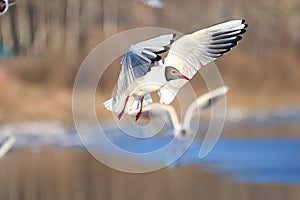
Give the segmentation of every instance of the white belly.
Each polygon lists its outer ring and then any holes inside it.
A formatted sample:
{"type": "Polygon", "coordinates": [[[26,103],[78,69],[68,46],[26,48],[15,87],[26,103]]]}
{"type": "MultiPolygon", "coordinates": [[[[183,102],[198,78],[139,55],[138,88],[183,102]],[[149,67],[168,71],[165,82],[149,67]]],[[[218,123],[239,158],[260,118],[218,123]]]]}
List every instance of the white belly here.
{"type": "Polygon", "coordinates": [[[131,93],[131,95],[139,96],[143,96],[148,93],[150,93],[158,90],[164,85],[162,84],[156,83],[152,83],[150,84],[145,84],[135,88],[131,93]]]}
{"type": "Polygon", "coordinates": [[[144,96],[144,95],[158,90],[166,84],[167,82],[166,80],[164,71],[166,69],[160,66],[158,67],[153,67],[150,72],[149,72],[143,77],[137,80],[131,90],[130,95],[139,96],[144,96]]]}

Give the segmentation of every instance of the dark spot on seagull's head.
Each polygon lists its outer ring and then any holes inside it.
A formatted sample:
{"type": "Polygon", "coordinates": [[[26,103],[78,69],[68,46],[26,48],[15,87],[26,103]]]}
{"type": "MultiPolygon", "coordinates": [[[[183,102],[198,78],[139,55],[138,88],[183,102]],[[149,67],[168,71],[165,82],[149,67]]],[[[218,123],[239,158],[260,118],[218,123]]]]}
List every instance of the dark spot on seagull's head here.
{"type": "Polygon", "coordinates": [[[173,67],[169,66],[168,65],[165,69],[165,76],[167,81],[179,79],[182,79],[189,80],[189,78],[182,74],[181,74],[179,70],[173,67]]]}

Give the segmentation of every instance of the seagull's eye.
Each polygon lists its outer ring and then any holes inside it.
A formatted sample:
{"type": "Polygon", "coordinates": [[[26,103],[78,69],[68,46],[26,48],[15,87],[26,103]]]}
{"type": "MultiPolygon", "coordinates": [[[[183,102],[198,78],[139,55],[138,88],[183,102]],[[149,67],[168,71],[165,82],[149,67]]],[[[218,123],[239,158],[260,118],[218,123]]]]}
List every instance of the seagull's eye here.
{"type": "Polygon", "coordinates": [[[174,71],[170,72],[174,74],[176,72],[173,70],[174,71]]]}

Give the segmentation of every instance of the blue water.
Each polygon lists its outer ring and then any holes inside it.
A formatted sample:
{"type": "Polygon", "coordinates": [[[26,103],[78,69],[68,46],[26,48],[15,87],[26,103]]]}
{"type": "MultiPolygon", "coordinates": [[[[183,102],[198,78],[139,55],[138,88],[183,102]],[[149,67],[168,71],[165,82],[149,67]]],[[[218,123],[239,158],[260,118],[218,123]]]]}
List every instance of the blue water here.
{"type": "MultiPolygon", "coordinates": [[[[300,184],[300,140],[280,139],[244,139],[238,140],[221,138],[208,156],[203,159],[198,158],[199,149],[201,145],[201,141],[195,141],[181,157],[170,166],[170,169],[174,167],[179,167],[192,165],[199,166],[208,172],[221,174],[226,176],[235,181],[243,182],[264,183],[272,182],[273,183],[300,184]]],[[[141,153],[150,152],[160,148],[169,143],[172,137],[158,138],[152,138],[148,140],[142,140],[131,138],[122,137],[112,142],[124,150],[126,150],[137,153],[141,153]]],[[[168,159],[172,159],[173,151],[168,151],[150,160],[137,160],[147,164],[154,164],[168,161],[168,159]]],[[[92,146],[100,151],[106,151],[110,156],[114,156],[113,152],[100,142],[95,142],[92,146]]],[[[78,148],[85,150],[78,140],[75,144],[61,147],[68,147],[78,148]]],[[[181,141],[178,141],[175,146],[180,150],[181,141]]],[[[57,143],[56,147],[60,147],[57,143]]]]}
{"type": "MultiPolygon", "coordinates": [[[[177,167],[188,166],[190,165],[199,166],[208,172],[220,174],[225,176],[235,181],[241,182],[264,183],[300,184],[300,140],[282,139],[243,139],[239,140],[222,138],[217,144],[208,156],[203,159],[198,158],[199,149],[201,145],[201,141],[195,141],[185,153],[174,163],[170,165],[170,169],[177,167]]],[[[125,139],[123,138],[114,142],[118,146],[124,149],[134,152],[146,152],[154,150],[163,146],[169,142],[171,138],[153,138],[149,140],[140,142],[134,140],[138,139],[125,139]]],[[[138,160],[141,162],[152,164],[166,162],[170,159],[172,159],[172,150],[150,160],[147,156],[147,160],[138,160]]],[[[177,143],[179,151],[180,149],[180,142],[177,143]]]]}
{"type": "MultiPolygon", "coordinates": [[[[217,144],[213,149],[208,156],[203,159],[199,159],[198,155],[201,144],[201,140],[195,140],[185,153],[177,160],[168,167],[170,171],[177,167],[190,166],[198,166],[209,173],[219,174],[233,181],[261,184],[267,183],[288,184],[300,184],[300,139],[290,139],[286,138],[274,139],[263,138],[257,139],[230,139],[221,137],[217,144]]],[[[161,148],[170,143],[173,139],[172,135],[161,136],[144,139],[139,139],[126,135],[117,129],[107,128],[105,132],[110,141],[121,149],[136,153],[142,153],[151,152],[161,148]]],[[[16,136],[17,141],[14,149],[28,145],[32,148],[34,152],[39,152],[40,146],[45,144],[59,148],[73,148],[85,150],[78,136],[74,130],[67,130],[66,134],[56,135],[45,137],[47,134],[31,136],[20,134],[16,136]]],[[[233,129],[256,131],[256,128],[270,128],[279,127],[288,123],[299,124],[300,120],[300,112],[281,112],[268,116],[263,120],[254,117],[233,126],[228,126],[229,131],[233,129]]],[[[135,161],[147,164],[167,163],[174,158],[176,153],[182,151],[184,142],[178,140],[173,144],[173,148],[169,151],[165,151],[158,156],[146,159],[140,158],[135,161]]],[[[110,156],[117,156],[119,154],[101,140],[95,140],[91,133],[90,146],[97,151],[105,152],[110,156]]]]}
{"type": "MultiPolygon", "coordinates": [[[[294,140],[282,139],[274,140],[266,139],[252,140],[254,139],[246,140],[227,140],[225,139],[218,142],[218,143],[211,153],[202,161],[197,162],[207,165],[207,169],[212,172],[226,175],[237,181],[263,183],[267,182],[286,183],[300,183],[300,140],[294,140]]],[[[189,162],[183,158],[183,161],[178,161],[186,164],[189,162]]]]}

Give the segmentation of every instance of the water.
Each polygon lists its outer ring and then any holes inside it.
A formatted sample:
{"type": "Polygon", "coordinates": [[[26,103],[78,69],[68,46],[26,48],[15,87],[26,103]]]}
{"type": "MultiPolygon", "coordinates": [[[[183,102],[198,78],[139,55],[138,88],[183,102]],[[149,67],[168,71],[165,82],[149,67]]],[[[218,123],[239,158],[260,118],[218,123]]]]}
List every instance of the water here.
{"type": "MultiPolygon", "coordinates": [[[[201,145],[201,141],[195,141],[185,153],[185,154],[176,161],[170,167],[191,166],[199,166],[212,173],[220,174],[230,178],[235,181],[241,182],[264,183],[300,184],[300,140],[282,139],[242,139],[238,140],[234,139],[228,139],[222,138],[217,144],[209,155],[203,159],[198,158],[199,149],[201,145]]],[[[115,142],[115,144],[123,149],[133,152],[138,153],[150,151],[165,145],[169,142],[169,138],[152,139],[149,141],[140,142],[135,139],[121,139],[115,142]]],[[[166,162],[170,159],[172,159],[172,152],[164,152],[161,156],[151,160],[147,156],[147,160],[138,160],[141,162],[148,164],[157,164],[166,162]]],[[[180,151],[180,142],[178,142],[177,146],[180,151]]]]}
{"type": "MultiPolygon", "coordinates": [[[[300,184],[300,139],[291,139],[282,137],[274,139],[266,138],[249,138],[235,139],[222,137],[209,155],[203,159],[198,158],[199,149],[201,145],[201,140],[195,140],[188,150],[177,160],[169,166],[169,170],[176,168],[192,166],[196,166],[209,173],[219,175],[229,179],[234,182],[245,183],[265,184],[269,183],[280,184],[295,185],[300,184]]],[[[44,147],[67,148],[76,149],[81,151],[85,150],[76,132],[56,124],[58,132],[52,131],[55,129],[55,125],[49,126],[52,130],[51,134],[43,133],[45,134],[33,134],[29,131],[32,134],[23,133],[24,129],[15,130],[16,143],[13,150],[16,151],[25,147],[29,147],[33,153],[39,153],[44,147]]],[[[236,124],[229,124],[225,131],[237,130],[241,131],[246,130],[250,130],[254,132],[259,128],[261,130],[267,130],[270,128],[279,128],[287,124],[299,124],[300,120],[300,114],[294,111],[275,112],[271,115],[256,117],[252,116],[241,122],[236,124]]],[[[114,144],[122,149],[135,153],[142,153],[154,151],[170,143],[173,138],[171,135],[167,135],[158,137],[153,137],[146,139],[137,139],[122,133],[120,130],[107,127],[105,132],[114,144]]],[[[175,156],[174,151],[182,151],[183,141],[176,141],[174,148],[170,151],[166,151],[158,157],[135,160],[138,162],[149,165],[154,165],[160,163],[167,163],[175,156]]],[[[102,142],[91,138],[90,146],[99,151],[106,152],[108,157],[118,156],[116,152],[102,142]]]]}

